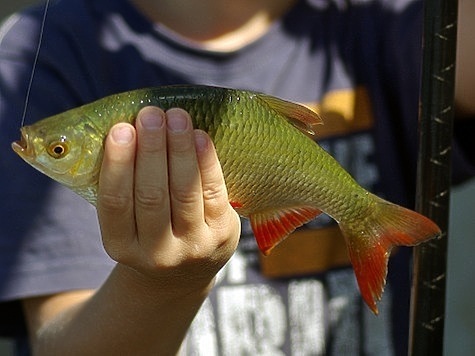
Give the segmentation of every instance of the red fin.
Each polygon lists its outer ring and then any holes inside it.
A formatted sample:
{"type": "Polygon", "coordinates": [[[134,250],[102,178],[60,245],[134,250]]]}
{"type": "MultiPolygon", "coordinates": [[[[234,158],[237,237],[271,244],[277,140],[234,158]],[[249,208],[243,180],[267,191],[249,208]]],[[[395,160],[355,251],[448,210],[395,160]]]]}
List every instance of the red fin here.
{"type": "Polygon", "coordinates": [[[439,227],[429,219],[418,213],[375,197],[376,201],[374,213],[360,221],[350,224],[341,223],[340,227],[346,239],[350,257],[362,296],[366,303],[374,313],[378,313],[376,302],[381,299],[386,279],[388,261],[392,247],[398,245],[413,246],[435,237],[441,233],[439,227]]]}
{"type": "Polygon", "coordinates": [[[312,207],[298,207],[281,210],[276,210],[252,214],[249,217],[254,234],[260,250],[264,255],[268,255],[275,246],[289,235],[293,231],[298,227],[304,224],[320,214],[321,211],[312,207]]]}
{"type": "Polygon", "coordinates": [[[272,108],[285,116],[292,125],[301,131],[306,134],[315,135],[315,126],[323,123],[323,121],[317,113],[310,109],[302,105],[270,96],[260,94],[259,97],[272,108]]]}
{"type": "Polygon", "coordinates": [[[243,207],[243,205],[239,202],[233,201],[231,201],[229,202],[231,206],[235,209],[238,209],[243,207]]]}

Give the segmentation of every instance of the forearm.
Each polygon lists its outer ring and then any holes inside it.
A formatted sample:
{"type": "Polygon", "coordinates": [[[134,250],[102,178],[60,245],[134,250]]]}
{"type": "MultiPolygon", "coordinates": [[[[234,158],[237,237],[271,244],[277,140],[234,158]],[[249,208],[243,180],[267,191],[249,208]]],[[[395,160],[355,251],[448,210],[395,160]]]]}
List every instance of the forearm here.
{"type": "Polygon", "coordinates": [[[180,291],[173,287],[169,288],[142,277],[134,271],[119,264],[102,287],[96,293],[82,301],[69,303],[55,303],[56,308],[49,309],[38,324],[37,330],[31,330],[32,343],[35,355],[107,355],[111,354],[150,355],[173,355],[177,353],[188,328],[209,290],[212,283],[192,291],[187,290],[180,291]]]}

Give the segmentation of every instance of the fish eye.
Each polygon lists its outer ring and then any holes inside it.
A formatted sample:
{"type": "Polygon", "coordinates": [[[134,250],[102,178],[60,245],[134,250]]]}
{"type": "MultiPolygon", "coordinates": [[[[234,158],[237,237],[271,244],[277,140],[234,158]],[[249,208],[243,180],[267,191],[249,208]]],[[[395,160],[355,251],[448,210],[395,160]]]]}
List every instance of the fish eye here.
{"type": "Polygon", "coordinates": [[[59,141],[55,141],[51,143],[50,144],[47,151],[50,156],[56,159],[60,159],[66,156],[69,152],[69,146],[65,139],[63,138],[59,141]]]}

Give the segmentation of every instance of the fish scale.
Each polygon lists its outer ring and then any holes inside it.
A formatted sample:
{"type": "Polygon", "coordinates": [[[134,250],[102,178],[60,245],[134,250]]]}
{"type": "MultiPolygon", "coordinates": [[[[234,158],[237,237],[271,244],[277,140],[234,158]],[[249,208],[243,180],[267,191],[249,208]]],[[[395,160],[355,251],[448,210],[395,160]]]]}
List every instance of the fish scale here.
{"type": "Polygon", "coordinates": [[[206,131],[213,140],[222,167],[231,204],[239,214],[249,218],[258,246],[264,254],[269,254],[275,246],[297,228],[324,212],[337,221],[348,246],[348,251],[363,299],[373,312],[377,313],[377,301],[381,298],[387,272],[387,263],[392,247],[398,245],[412,246],[437,236],[441,231],[431,220],[415,212],[384,200],[364,190],[333,158],[308,136],[322,120],[316,113],[300,105],[256,92],[205,86],[173,86],[141,89],[110,96],[21,128],[22,138],[11,145],[14,151],[28,163],[45,174],[72,189],[92,203],[96,203],[98,179],[103,153],[103,142],[112,125],[119,122],[133,123],[140,109],[152,104],[166,110],[172,107],[179,107],[187,110],[192,118],[194,127],[206,131]]]}

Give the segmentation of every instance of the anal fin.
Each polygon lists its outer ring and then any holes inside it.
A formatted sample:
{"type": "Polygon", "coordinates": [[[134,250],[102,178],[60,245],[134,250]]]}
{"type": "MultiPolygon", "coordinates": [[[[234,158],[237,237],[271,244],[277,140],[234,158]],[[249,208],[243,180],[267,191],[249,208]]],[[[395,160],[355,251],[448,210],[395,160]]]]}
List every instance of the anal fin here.
{"type": "Polygon", "coordinates": [[[254,234],[259,248],[264,255],[268,255],[275,246],[283,240],[298,227],[299,227],[316,217],[322,212],[319,209],[308,206],[296,207],[255,213],[250,215],[249,217],[254,234]]]}

